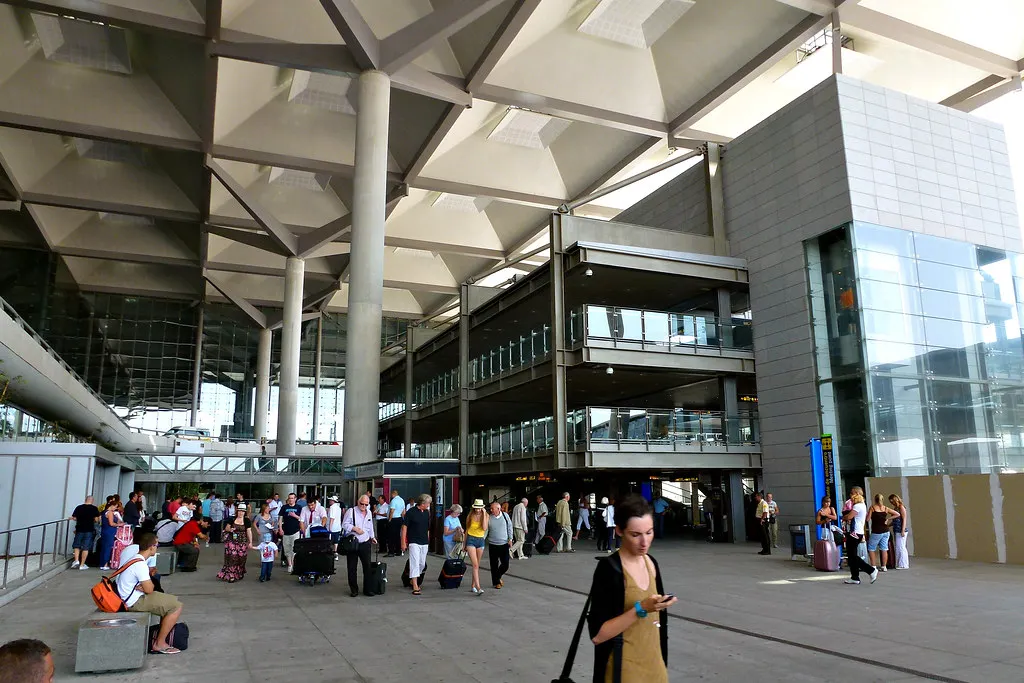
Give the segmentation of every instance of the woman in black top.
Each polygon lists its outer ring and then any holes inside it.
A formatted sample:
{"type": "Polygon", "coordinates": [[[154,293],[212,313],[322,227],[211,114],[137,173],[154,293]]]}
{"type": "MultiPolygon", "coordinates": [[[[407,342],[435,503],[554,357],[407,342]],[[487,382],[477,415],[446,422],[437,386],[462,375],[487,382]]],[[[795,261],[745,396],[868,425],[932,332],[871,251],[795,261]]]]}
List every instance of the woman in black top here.
{"type": "Polygon", "coordinates": [[[600,560],[595,571],[590,595],[591,606],[588,618],[589,633],[595,646],[594,683],[668,683],[667,660],[667,608],[677,601],[675,595],[666,595],[657,561],[647,554],[653,539],[653,520],[648,502],[639,496],[629,496],[617,505],[615,519],[617,534],[623,538],[620,551],[600,560]]]}

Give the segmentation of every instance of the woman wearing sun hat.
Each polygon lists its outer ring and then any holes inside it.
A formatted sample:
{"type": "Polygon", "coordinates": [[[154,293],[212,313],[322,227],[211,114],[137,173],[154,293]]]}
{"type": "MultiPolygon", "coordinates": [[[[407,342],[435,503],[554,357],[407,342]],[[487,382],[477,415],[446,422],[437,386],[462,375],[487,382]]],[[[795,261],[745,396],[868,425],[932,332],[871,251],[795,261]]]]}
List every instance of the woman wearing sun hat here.
{"type": "Polygon", "coordinates": [[[466,535],[466,550],[472,564],[472,582],[471,591],[476,595],[482,595],[483,591],[480,584],[479,573],[479,566],[482,558],[488,527],[488,517],[482,499],[475,499],[472,505],[472,509],[467,518],[466,535]]]}

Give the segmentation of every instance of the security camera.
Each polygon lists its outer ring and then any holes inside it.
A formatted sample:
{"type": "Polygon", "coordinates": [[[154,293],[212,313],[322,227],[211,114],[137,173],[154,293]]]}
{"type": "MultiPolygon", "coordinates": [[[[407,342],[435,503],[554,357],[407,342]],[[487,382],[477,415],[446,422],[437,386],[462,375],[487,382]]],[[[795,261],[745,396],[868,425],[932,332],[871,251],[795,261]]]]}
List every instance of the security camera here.
{"type": "Polygon", "coordinates": [[[607,375],[611,375],[614,374],[614,368],[609,366],[609,367],[606,368],[606,371],[605,371],[607,375]]]}
{"type": "Polygon", "coordinates": [[[590,277],[594,274],[592,269],[591,268],[587,268],[584,272],[585,277],[590,277]]]}

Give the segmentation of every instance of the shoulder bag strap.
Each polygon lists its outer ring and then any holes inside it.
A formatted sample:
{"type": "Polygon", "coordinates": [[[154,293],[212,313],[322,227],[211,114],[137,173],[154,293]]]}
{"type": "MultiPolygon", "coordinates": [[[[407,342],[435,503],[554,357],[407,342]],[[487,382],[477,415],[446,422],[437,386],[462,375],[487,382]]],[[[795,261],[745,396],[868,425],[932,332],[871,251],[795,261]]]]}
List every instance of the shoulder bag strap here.
{"type": "Polygon", "coordinates": [[[559,680],[568,680],[572,670],[584,626],[588,615],[591,602],[591,597],[588,595],[572,639],[562,670],[561,675],[559,680]]]}

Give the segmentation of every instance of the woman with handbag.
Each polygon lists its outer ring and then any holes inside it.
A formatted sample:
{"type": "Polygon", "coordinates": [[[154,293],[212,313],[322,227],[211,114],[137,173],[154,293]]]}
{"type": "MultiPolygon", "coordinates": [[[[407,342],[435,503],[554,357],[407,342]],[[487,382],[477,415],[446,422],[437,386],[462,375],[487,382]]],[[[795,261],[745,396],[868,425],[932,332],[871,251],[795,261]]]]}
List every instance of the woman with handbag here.
{"type": "Polygon", "coordinates": [[[822,534],[819,538],[831,538],[838,547],[841,544],[843,535],[836,525],[838,518],[836,511],[829,496],[824,496],[821,501],[821,506],[816,515],[816,524],[822,528],[822,534]]]}
{"type": "Polygon", "coordinates": [[[446,559],[452,559],[458,556],[461,552],[459,546],[464,543],[464,539],[465,533],[459,518],[463,510],[459,504],[453,504],[444,520],[443,537],[443,542],[445,551],[446,559]]]}
{"type": "Polygon", "coordinates": [[[889,501],[893,508],[899,513],[899,517],[893,520],[892,525],[892,533],[894,537],[895,555],[895,569],[899,570],[904,569],[909,569],[909,557],[907,551],[907,535],[909,531],[909,514],[900,496],[892,493],[889,497],[889,501]]]}
{"type": "Polygon", "coordinates": [[[615,533],[622,539],[619,552],[600,560],[595,571],[590,595],[589,632],[595,646],[594,683],[668,683],[667,656],[667,608],[676,603],[678,598],[665,592],[658,564],[648,553],[654,537],[654,522],[649,504],[641,496],[631,495],[619,502],[615,511],[615,533]]]}
{"type": "Polygon", "coordinates": [[[851,523],[851,527],[846,537],[846,551],[847,564],[851,572],[851,577],[843,580],[845,584],[860,584],[859,573],[864,572],[869,574],[870,582],[874,583],[879,573],[877,569],[867,563],[858,553],[859,546],[863,543],[864,539],[867,514],[863,491],[860,487],[852,487],[850,495],[851,508],[843,514],[843,520],[851,523]]]}

